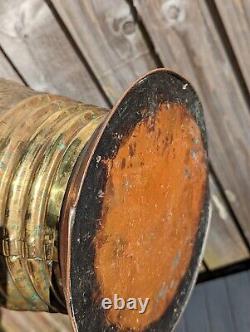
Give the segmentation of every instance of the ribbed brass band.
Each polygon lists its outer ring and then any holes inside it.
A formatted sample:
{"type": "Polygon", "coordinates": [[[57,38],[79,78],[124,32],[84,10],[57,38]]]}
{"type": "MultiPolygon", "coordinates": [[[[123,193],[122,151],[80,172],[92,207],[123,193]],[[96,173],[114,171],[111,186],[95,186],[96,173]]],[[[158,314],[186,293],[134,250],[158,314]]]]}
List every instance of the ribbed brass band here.
{"type": "MultiPolygon", "coordinates": [[[[46,94],[39,94],[29,89],[1,79],[0,84],[0,246],[1,289],[0,294],[6,307],[21,310],[32,310],[57,311],[50,301],[51,291],[59,303],[63,304],[63,300],[56,290],[52,281],[52,271],[60,275],[58,264],[58,226],[61,208],[68,181],[78,156],[96,130],[107,116],[107,110],[73,101],[68,98],[46,94]]],[[[56,280],[59,285],[60,280],[56,280]]]]}

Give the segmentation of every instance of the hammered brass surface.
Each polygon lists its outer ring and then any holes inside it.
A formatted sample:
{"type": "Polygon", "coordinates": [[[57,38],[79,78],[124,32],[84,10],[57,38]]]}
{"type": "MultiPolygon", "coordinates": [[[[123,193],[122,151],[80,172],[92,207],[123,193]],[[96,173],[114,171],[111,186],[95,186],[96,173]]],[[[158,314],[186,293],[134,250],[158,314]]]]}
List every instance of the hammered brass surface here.
{"type": "Polygon", "coordinates": [[[67,185],[77,158],[95,131],[106,118],[107,111],[98,107],[73,101],[68,98],[46,94],[39,94],[27,88],[21,87],[19,91],[17,85],[4,80],[0,81],[0,104],[1,108],[0,119],[0,222],[1,230],[0,234],[1,244],[0,255],[1,269],[5,271],[5,275],[1,277],[1,295],[3,304],[9,308],[21,310],[33,310],[54,311],[58,309],[52,305],[50,298],[52,294],[62,306],[63,300],[54,287],[52,280],[52,271],[58,275],[58,226],[61,208],[67,185]],[[11,99],[11,89],[13,89],[13,99],[11,99]],[[7,103],[3,96],[8,96],[7,103]],[[13,100],[17,100],[17,103],[13,105],[13,100]]]}

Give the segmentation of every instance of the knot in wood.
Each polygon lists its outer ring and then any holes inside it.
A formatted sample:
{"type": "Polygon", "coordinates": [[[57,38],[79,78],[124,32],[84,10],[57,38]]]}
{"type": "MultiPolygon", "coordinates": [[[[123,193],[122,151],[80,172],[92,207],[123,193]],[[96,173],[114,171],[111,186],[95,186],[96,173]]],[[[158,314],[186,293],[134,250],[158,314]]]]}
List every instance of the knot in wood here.
{"type": "Polygon", "coordinates": [[[183,22],[185,19],[186,14],[185,9],[185,4],[183,0],[167,0],[169,1],[165,1],[162,6],[162,11],[166,21],[167,21],[170,26],[183,22]]]}

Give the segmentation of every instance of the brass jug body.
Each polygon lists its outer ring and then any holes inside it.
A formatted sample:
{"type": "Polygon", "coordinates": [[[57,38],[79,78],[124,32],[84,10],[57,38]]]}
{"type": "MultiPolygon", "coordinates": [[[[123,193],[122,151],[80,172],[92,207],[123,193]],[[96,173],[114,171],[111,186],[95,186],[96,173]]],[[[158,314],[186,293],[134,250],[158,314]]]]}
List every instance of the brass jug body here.
{"type": "Polygon", "coordinates": [[[0,79],[0,296],[1,304],[11,309],[69,313],[75,331],[100,331],[112,329],[112,331],[171,331],[184,308],[196,279],[208,228],[208,177],[206,132],[201,104],[191,84],[178,75],[165,69],[158,69],[147,74],[132,85],[111,111],[98,107],[47,93],[39,93],[15,83],[0,79]],[[149,299],[147,313],[142,315],[137,310],[106,310],[102,306],[102,300],[116,295],[127,299],[136,297],[149,299]]]}
{"type": "Polygon", "coordinates": [[[107,116],[107,111],[98,107],[74,101],[67,98],[43,93],[38,93],[20,85],[1,80],[0,84],[1,98],[0,128],[1,142],[1,160],[0,164],[1,180],[0,185],[1,265],[1,271],[6,271],[6,275],[1,283],[1,296],[5,306],[11,309],[30,310],[57,311],[51,302],[51,290],[55,301],[62,306],[64,301],[58,290],[61,284],[58,262],[58,225],[61,208],[67,184],[77,158],[94,132],[107,116]],[[53,284],[52,279],[52,274],[56,275],[57,290],[53,284]]]}

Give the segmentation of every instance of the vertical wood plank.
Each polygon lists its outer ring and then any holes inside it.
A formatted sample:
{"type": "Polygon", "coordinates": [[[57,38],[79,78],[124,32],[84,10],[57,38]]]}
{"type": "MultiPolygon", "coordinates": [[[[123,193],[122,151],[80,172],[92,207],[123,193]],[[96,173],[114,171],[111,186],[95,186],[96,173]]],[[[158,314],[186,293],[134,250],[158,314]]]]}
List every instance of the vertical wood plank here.
{"type": "Polygon", "coordinates": [[[197,285],[195,288],[190,300],[184,313],[184,316],[186,328],[186,332],[207,332],[214,331],[210,329],[209,318],[206,303],[204,285],[197,285]]]}
{"type": "Polygon", "coordinates": [[[232,309],[230,305],[229,299],[226,287],[226,282],[224,278],[222,278],[212,282],[208,282],[203,285],[205,293],[204,295],[207,305],[207,309],[209,320],[210,330],[214,332],[233,332],[237,331],[234,320],[232,318],[232,309]]]}
{"type": "Polygon", "coordinates": [[[247,332],[250,331],[250,317],[249,313],[250,303],[250,295],[249,297],[250,289],[250,272],[246,271],[238,274],[233,275],[227,278],[226,279],[226,285],[231,306],[232,310],[231,310],[234,322],[235,322],[236,330],[237,331],[247,332]]]}
{"type": "MultiPolygon", "coordinates": [[[[243,272],[215,280],[200,284],[196,286],[186,309],[183,319],[185,323],[186,332],[237,332],[248,332],[250,329],[250,318],[249,313],[250,299],[249,295],[250,287],[250,272],[248,271],[243,272]]],[[[176,332],[179,332],[177,328],[176,332]]]]}
{"type": "Polygon", "coordinates": [[[222,20],[226,28],[226,30],[235,53],[243,75],[246,82],[250,91],[250,88],[250,28],[250,0],[215,0],[218,9],[222,20]]]}
{"type": "Polygon", "coordinates": [[[203,102],[210,143],[210,155],[215,171],[223,186],[226,194],[249,240],[250,240],[250,192],[249,181],[250,151],[249,147],[250,139],[250,116],[249,111],[230,64],[205,2],[201,0],[188,1],[184,0],[157,0],[153,2],[148,0],[135,0],[134,3],[142,19],[165,66],[169,67],[181,73],[191,81],[200,95],[203,102]]]}
{"type": "Polygon", "coordinates": [[[211,200],[212,206],[212,214],[210,231],[208,235],[207,243],[205,251],[205,260],[208,267],[210,270],[217,268],[234,263],[234,262],[246,259],[249,255],[248,251],[242,240],[229,212],[225,207],[223,200],[219,191],[218,190],[212,177],[210,177],[211,200]]]}
{"type": "Polygon", "coordinates": [[[152,58],[138,26],[134,20],[127,3],[123,0],[99,0],[91,1],[77,0],[73,1],[67,0],[52,0],[53,4],[65,23],[82,52],[95,73],[107,94],[113,102],[120,96],[133,80],[147,71],[155,67],[155,64],[152,58]]]}
{"type": "Polygon", "coordinates": [[[0,44],[6,53],[13,62],[27,82],[33,88],[42,91],[48,91],[65,95],[78,100],[82,100],[102,106],[106,105],[102,95],[97,89],[84,65],[79,59],[62,30],[49,9],[46,3],[42,0],[7,0],[0,3],[0,44]]]}

